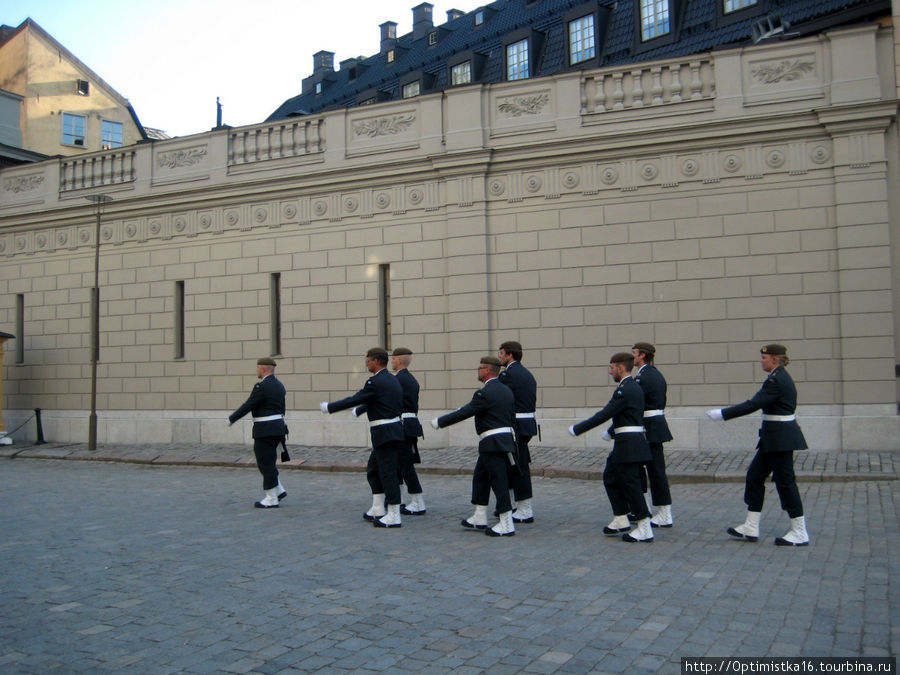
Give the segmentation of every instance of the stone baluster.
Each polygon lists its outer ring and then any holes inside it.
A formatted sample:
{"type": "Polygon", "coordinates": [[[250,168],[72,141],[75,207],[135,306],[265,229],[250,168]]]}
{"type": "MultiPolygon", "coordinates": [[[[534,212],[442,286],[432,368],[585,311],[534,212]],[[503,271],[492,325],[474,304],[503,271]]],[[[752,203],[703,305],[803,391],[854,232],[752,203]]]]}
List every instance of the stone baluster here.
{"type": "Polygon", "coordinates": [[[644,93],[642,79],[643,73],[642,69],[631,70],[632,85],[631,98],[631,107],[639,108],[644,106],[644,93]]]}
{"type": "Polygon", "coordinates": [[[615,88],[613,96],[614,101],[613,110],[621,110],[625,108],[624,102],[624,93],[622,85],[623,75],[622,71],[613,74],[615,84],[615,88]]]}
{"type": "Polygon", "coordinates": [[[662,70],[661,66],[656,66],[651,69],[652,81],[652,86],[651,90],[652,102],[653,105],[660,105],[664,102],[663,95],[662,77],[661,76],[662,70]]]}
{"type": "Polygon", "coordinates": [[[681,64],[675,64],[670,68],[671,78],[671,93],[670,102],[676,103],[682,101],[681,93],[682,91],[682,86],[680,78],[681,68],[681,64]]]}
{"type": "Polygon", "coordinates": [[[700,76],[700,70],[701,64],[697,60],[690,63],[692,78],[690,86],[691,90],[691,100],[698,100],[702,98],[702,82],[700,76]]]}

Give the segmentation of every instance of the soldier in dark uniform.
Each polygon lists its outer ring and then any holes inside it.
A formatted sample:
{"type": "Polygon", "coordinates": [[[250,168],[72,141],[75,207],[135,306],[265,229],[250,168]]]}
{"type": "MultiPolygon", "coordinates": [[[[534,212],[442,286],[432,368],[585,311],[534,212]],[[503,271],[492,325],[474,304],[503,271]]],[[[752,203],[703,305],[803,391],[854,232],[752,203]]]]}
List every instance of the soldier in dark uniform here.
{"type": "Polygon", "coordinates": [[[614,444],[604,469],[603,480],[615,517],[603,531],[607,536],[623,533],[623,540],[630,542],[652,542],[653,536],[649,510],[643,495],[641,485],[641,473],[644,464],[651,459],[650,449],[645,436],[643,424],[644,398],[642,389],[630,375],[635,361],[631,353],[615,353],[610,360],[609,373],[618,385],[609,403],[593,416],[571,427],[568,432],[573,436],[577,436],[612,419],[611,434],[614,444]],[[634,529],[629,532],[628,512],[633,514],[637,521],[634,529]]]}
{"type": "Polygon", "coordinates": [[[638,342],[632,346],[632,351],[638,371],[635,380],[644,392],[645,408],[643,415],[643,423],[652,458],[646,465],[647,474],[652,502],[658,511],[651,517],[651,526],[669,528],[673,526],[671,507],[672,503],[663,448],[663,443],[673,440],[664,413],[666,402],[667,384],[665,379],[653,363],[656,350],[652,344],[645,342],[638,342]]]}
{"type": "Polygon", "coordinates": [[[339,401],[319,403],[321,411],[327,414],[364,405],[368,417],[373,448],[367,464],[367,477],[373,496],[372,506],[364,515],[364,519],[373,523],[376,527],[401,528],[399,475],[398,470],[398,459],[405,446],[403,427],[401,420],[403,392],[400,383],[386,369],[388,354],[386,350],[378,348],[368,350],[366,357],[366,368],[372,375],[358,393],[339,401]]]}
{"type": "MultiPolygon", "coordinates": [[[[404,347],[398,347],[393,350],[390,360],[392,369],[403,390],[403,404],[401,417],[406,445],[398,460],[400,478],[406,485],[409,498],[406,504],[401,504],[401,513],[405,515],[424,515],[426,511],[422,488],[414,465],[421,462],[417,446],[418,438],[423,436],[422,426],[417,416],[418,412],[419,384],[408,368],[411,361],[412,351],[404,347]]],[[[365,406],[359,406],[352,411],[356,417],[365,412],[365,406]]]]}
{"type": "Polygon", "coordinates": [[[532,500],[533,496],[530,469],[531,458],[528,446],[530,439],[537,435],[536,406],[536,381],[530,371],[521,364],[523,351],[520,343],[516,341],[506,341],[499,347],[499,360],[505,368],[498,377],[514,394],[515,406],[515,434],[518,454],[517,461],[519,471],[510,475],[510,483],[517,503],[512,518],[517,523],[534,523],[532,500]]]}
{"type": "Polygon", "coordinates": [[[737,527],[726,529],[729,535],[752,542],[758,541],[760,516],[764,501],[766,477],[772,474],[782,507],[790,516],[790,530],[782,537],[776,538],[774,544],[780,546],[805,546],[809,543],[802,503],[793,468],[793,452],[808,447],[801,429],[796,420],[797,394],[795,384],[785,368],[789,361],[785,346],[778,344],[770,344],[761,348],[761,367],[768,375],[761,389],[748,401],[728,408],[708,410],[707,415],[712,420],[728,420],[749,414],[761,409],[763,414],[756,454],[747,471],[744,499],[748,509],[745,522],[737,527]]]}
{"type": "Polygon", "coordinates": [[[277,508],[280,502],[287,494],[280,482],[276,464],[278,446],[288,433],[284,418],[286,393],[283,384],[273,376],[276,364],[273,358],[258,358],[257,365],[257,375],[259,382],[255,384],[247,401],[229,416],[229,424],[233,423],[248,413],[252,413],[253,419],[252,436],[254,440],[254,452],[258,468],[263,477],[264,498],[253,505],[258,508],[277,508]]]}
{"type": "Polygon", "coordinates": [[[498,379],[501,363],[496,357],[487,356],[481,358],[478,373],[478,380],[484,383],[484,387],[476,392],[469,403],[455,411],[431,420],[434,429],[446,427],[474,416],[475,420],[475,429],[479,436],[479,452],[473,476],[472,489],[472,503],[475,507],[475,514],[461,523],[467,529],[482,530],[492,536],[511,536],[515,534],[509,490],[508,473],[511,460],[516,451],[514,436],[515,406],[513,392],[498,379]],[[500,521],[491,528],[487,528],[487,510],[491,490],[495,496],[500,521]]]}

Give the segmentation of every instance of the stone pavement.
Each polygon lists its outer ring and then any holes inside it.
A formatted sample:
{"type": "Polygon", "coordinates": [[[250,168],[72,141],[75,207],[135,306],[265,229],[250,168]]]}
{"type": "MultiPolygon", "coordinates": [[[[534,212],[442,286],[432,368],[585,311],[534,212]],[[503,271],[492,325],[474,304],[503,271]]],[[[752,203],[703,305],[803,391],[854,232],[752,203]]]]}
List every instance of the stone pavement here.
{"type": "MultiPolygon", "coordinates": [[[[48,443],[0,446],[0,457],[39,458],[115,461],[161,465],[255,466],[252,448],[242,444],[201,445],[195,444],[100,445],[95,451],[88,451],[86,443],[48,443]]],[[[795,470],[799,481],[897,480],[900,467],[900,446],[897,451],[852,452],[803,451],[795,453],[795,470]]],[[[743,452],[723,451],[666,450],[667,472],[672,483],[725,482],[742,482],[754,451],[743,452]]],[[[542,447],[532,446],[532,472],[534,476],[599,480],[611,445],[607,443],[595,449],[542,447]]],[[[292,462],[279,464],[279,469],[290,470],[353,472],[364,469],[369,455],[368,448],[289,446],[292,462]]],[[[420,452],[423,463],[416,468],[419,473],[470,476],[477,456],[476,447],[451,447],[443,450],[426,449],[420,452]]]]}
{"type": "MultiPolygon", "coordinates": [[[[190,448],[101,448],[89,458],[115,461],[57,461],[29,456],[85,458],[84,446],[47,445],[35,447],[9,446],[0,460],[0,672],[259,673],[339,672],[440,673],[679,673],[681,656],[892,656],[900,646],[900,579],[897,478],[890,452],[797,456],[812,545],[792,550],[771,545],[788,524],[770,487],[762,519],[762,539],[754,544],[732,540],[723,530],[743,520],[742,487],[733,483],[745,458],[669,457],[679,476],[673,487],[675,528],[659,531],[653,544],[627,544],[599,533],[611,515],[602,485],[595,480],[535,478],[535,524],[518,526],[515,538],[495,539],[459,528],[458,520],[471,514],[468,448],[452,449],[423,478],[428,514],[404,519],[400,530],[378,530],[360,518],[370,501],[361,468],[366,451],[294,448],[295,464],[320,471],[285,470],[281,477],[289,493],[280,509],[252,509],[261,485],[248,447],[190,448]]],[[[570,456],[571,464],[593,477],[604,454],[597,457],[570,456]]],[[[541,449],[545,464],[562,455],[541,449]]]]}

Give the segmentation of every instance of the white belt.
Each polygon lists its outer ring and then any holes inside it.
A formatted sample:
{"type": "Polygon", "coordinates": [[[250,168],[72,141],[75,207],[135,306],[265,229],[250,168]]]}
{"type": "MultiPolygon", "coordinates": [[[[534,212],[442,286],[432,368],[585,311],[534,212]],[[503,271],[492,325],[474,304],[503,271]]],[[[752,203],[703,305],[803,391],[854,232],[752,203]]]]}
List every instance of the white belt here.
{"type": "Polygon", "coordinates": [[[417,418],[417,414],[415,413],[410,412],[406,412],[401,414],[401,419],[412,419],[417,418]]]}
{"type": "Polygon", "coordinates": [[[614,427],[614,434],[625,433],[644,433],[645,431],[644,427],[640,426],[625,426],[621,427],[614,427]]]}
{"type": "Polygon", "coordinates": [[[483,439],[489,436],[496,435],[494,434],[508,433],[512,434],[514,430],[510,427],[502,427],[500,428],[491,429],[480,434],[479,435],[479,439],[483,439]]]}
{"type": "Polygon", "coordinates": [[[400,422],[401,418],[399,417],[389,419],[373,420],[369,421],[369,426],[374,427],[389,424],[400,422]]]}
{"type": "Polygon", "coordinates": [[[781,422],[788,422],[796,420],[796,414],[784,415],[780,415],[762,414],[762,421],[781,422]]]}
{"type": "Polygon", "coordinates": [[[658,410],[645,410],[643,414],[645,418],[649,417],[664,416],[664,410],[660,409],[658,410]]]}
{"type": "Polygon", "coordinates": [[[279,415],[274,415],[259,417],[253,417],[253,423],[260,422],[265,422],[278,420],[283,419],[283,415],[277,414],[279,415]]]}
{"type": "Polygon", "coordinates": [[[533,413],[516,413],[515,416],[518,419],[534,419],[535,415],[535,413],[531,412],[533,413]]]}

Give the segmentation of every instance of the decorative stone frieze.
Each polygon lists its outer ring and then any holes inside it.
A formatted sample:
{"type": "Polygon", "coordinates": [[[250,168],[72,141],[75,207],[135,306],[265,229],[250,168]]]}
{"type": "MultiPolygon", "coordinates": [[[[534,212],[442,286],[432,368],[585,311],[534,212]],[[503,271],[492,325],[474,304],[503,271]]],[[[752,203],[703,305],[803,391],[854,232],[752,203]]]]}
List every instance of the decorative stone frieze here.
{"type": "Polygon", "coordinates": [[[5,192],[17,193],[28,192],[36,189],[41,186],[45,177],[41,174],[33,174],[31,175],[14,177],[5,179],[3,183],[5,192]]]}

